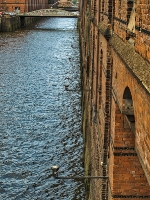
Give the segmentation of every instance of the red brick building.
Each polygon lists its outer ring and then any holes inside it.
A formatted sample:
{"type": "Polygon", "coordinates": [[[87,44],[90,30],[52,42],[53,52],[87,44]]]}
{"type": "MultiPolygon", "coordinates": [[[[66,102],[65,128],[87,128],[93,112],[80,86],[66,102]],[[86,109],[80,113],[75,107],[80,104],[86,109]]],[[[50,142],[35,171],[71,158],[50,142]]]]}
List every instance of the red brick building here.
{"type": "Polygon", "coordinates": [[[48,1],[46,0],[0,0],[0,10],[3,10],[9,12],[22,12],[20,13],[24,12],[27,12],[35,10],[47,8],[48,6],[48,1]]]}
{"type": "Polygon", "coordinates": [[[104,176],[108,176],[108,179],[93,179],[86,184],[88,193],[87,200],[112,200],[132,200],[150,199],[150,0],[92,0],[88,1],[80,0],[80,26],[82,53],[83,97],[83,129],[85,145],[85,171],[87,175],[104,176]]]}
{"type": "Polygon", "coordinates": [[[60,8],[61,7],[65,7],[72,6],[72,1],[70,0],[60,0],[59,3],[60,8]]]}

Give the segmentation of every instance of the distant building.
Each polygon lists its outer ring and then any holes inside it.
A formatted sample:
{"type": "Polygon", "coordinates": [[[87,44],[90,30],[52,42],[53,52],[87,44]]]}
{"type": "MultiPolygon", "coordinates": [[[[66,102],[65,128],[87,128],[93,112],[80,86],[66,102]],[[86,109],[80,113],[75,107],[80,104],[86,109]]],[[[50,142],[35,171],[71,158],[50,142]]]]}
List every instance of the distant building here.
{"type": "Polygon", "coordinates": [[[0,10],[6,11],[9,12],[22,12],[20,13],[24,12],[27,12],[35,10],[47,8],[48,4],[48,1],[46,0],[0,0],[0,10]]]}
{"type": "Polygon", "coordinates": [[[70,0],[60,0],[59,3],[59,7],[67,7],[72,6],[72,1],[70,0]]]}
{"type": "Polygon", "coordinates": [[[73,1],[70,0],[60,0],[60,3],[69,3],[73,1]]]}

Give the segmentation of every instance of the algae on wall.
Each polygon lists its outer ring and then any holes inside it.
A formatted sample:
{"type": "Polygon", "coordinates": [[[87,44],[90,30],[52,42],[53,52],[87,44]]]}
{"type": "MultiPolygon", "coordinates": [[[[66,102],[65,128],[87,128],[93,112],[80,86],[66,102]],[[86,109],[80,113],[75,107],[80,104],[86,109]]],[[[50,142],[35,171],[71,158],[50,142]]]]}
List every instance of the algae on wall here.
{"type": "Polygon", "coordinates": [[[3,32],[12,32],[22,27],[28,26],[27,25],[31,24],[37,20],[39,20],[39,18],[37,17],[27,17],[23,19],[23,26],[22,25],[22,21],[20,17],[16,15],[14,16],[7,15],[3,15],[0,19],[0,31],[3,32]]]}

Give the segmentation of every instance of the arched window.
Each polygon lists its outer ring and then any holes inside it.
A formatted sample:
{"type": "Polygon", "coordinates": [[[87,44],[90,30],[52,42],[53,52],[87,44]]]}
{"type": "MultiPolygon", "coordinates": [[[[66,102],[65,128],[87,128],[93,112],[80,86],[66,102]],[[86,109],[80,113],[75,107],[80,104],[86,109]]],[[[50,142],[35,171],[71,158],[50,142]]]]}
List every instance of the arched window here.
{"type": "Polygon", "coordinates": [[[123,95],[123,99],[122,114],[124,114],[126,117],[126,121],[131,129],[132,132],[135,133],[135,123],[134,110],[132,97],[129,87],[126,87],[123,95]]]}

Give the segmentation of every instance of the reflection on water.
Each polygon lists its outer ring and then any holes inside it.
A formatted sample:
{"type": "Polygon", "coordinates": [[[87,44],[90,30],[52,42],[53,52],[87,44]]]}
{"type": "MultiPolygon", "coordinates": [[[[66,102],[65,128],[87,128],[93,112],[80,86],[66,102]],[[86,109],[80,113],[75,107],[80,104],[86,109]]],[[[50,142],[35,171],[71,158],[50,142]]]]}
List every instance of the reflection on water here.
{"type": "Polygon", "coordinates": [[[55,180],[51,175],[51,166],[56,164],[60,166],[60,175],[83,175],[82,156],[83,145],[81,129],[81,107],[80,74],[79,35],[76,29],[77,19],[57,18],[49,18],[28,29],[6,34],[1,33],[0,42],[0,53],[1,57],[0,72],[0,170],[0,200],[70,200],[84,200],[84,185],[81,181],[67,180],[55,180]],[[68,89],[74,91],[67,91],[66,86],[68,89]]]}

